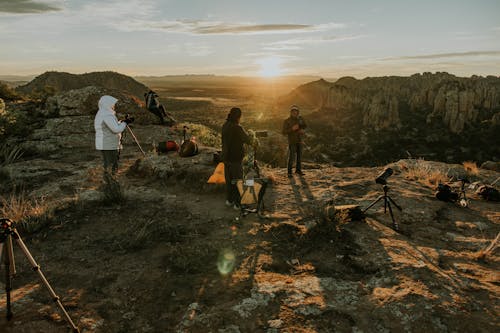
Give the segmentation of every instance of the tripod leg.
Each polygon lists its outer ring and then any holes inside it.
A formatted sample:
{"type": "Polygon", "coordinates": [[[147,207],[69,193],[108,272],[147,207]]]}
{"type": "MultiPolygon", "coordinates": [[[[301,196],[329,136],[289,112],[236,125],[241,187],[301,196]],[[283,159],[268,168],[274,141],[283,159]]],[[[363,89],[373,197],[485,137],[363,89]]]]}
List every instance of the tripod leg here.
{"type": "Polygon", "coordinates": [[[397,231],[399,230],[399,226],[395,219],[393,215],[392,206],[391,208],[391,204],[388,200],[387,203],[389,210],[393,225],[393,229],[397,231]]]}
{"type": "Polygon", "coordinates": [[[402,208],[397,204],[395,202],[391,197],[388,197],[388,198],[390,201],[398,210],[402,211],[402,208]]]}
{"type": "Polygon", "coordinates": [[[382,196],[380,196],[365,209],[364,208],[363,213],[367,211],[368,209],[372,207],[377,203],[384,198],[383,194],[382,196]]]}
{"type": "Polygon", "coordinates": [[[12,276],[11,272],[12,268],[11,266],[12,250],[12,243],[10,234],[2,245],[2,249],[0,252],[4,255],[3,260],[5,271],[5,280],[6,302],[6,317],[9,322],[13,316],[11,308],[11,302],[12,280],[12,276]]]}
{"type": "Polygon", "coordinates": [[[32,256],[28,249],[22,240],[17,230],[13,230],[12,234],[15,238],[17,243],[20,247],[23,252],[30,263],[34,271],[36,271],[47,289],[53,300],[58,305],[60,309],[63,313],[67,321],[73,329],[73,332],[79,332],[78,327],[74,323],[62,304],[59,297],[54,291],[47,280],[40,268],[40,267],[32,256]]]}

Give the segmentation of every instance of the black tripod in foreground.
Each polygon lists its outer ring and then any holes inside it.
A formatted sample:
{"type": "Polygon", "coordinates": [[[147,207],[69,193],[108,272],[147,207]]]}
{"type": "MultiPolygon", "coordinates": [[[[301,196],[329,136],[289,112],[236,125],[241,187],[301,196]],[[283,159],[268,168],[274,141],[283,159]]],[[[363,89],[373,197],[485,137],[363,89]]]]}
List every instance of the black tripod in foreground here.
{"type": "Polygon", "coordinates": [[[392,208],[391,203],[398,209],[401,211],[402,209],[388,194],[389,188],[387,185],[387,179],[393,174],[393,170],[390,168],[386,168],[384,172],[377,177],[375,181],[378,185],[379,184],[383,185],[384,194],[380,196],[372,203],[365,209],[363,210],[363,214],[370,208],[380,201],[380,200],[384,200],[384,213],[386,213],[388,207],[390,214],[392,220],[393,229],[397,231],[399,230],[399,226],[394,217],[392,208]]]}
{"type": "Polygon", "coordinates": [[[41,280],[49,292],[54,302],[56,302],[74,332],[79,332],[79,330],[72,320],[62,304],[59,298],[55,293],[38,265],[22,240],[13,223],[10,219],[0,218],[0,259],[3,258],[3,262],[6,270],[5,274],[6,278],[5,284],[6,296],[6,306],[7,312],[6,316],[7,320],[11,320],[13,315],[11,308],[11,300],[12,278],[16,273],[12,239],[15,240],[32,266],[32,269],[38,273],[41,280]]]}

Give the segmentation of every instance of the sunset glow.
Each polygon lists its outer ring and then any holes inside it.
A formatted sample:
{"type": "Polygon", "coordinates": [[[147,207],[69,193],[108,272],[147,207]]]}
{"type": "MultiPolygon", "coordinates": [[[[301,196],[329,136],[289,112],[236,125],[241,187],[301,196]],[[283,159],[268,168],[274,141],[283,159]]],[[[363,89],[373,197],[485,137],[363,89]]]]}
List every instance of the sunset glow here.
{"type": "Polygon", "coordinates": [[[269,57],[267,58],[260,59],[256,62],[260,65],[260,68],[259,75],[263,77],[276,77],[282,75],[283,73],[281,66],[282,60],[276,57],[269,57]]]}

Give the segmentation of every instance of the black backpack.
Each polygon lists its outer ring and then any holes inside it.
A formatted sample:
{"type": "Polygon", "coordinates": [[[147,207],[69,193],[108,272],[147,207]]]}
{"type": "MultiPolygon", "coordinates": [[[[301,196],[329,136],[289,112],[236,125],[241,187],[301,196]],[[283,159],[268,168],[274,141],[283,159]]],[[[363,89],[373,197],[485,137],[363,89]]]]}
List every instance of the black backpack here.
{"type": "Polygon", "coordinates": [[[493,201],[497,202],[500,201],[500,192],[495,188],[491,186],[485,185],[482,186],[475,192],[485,200],[489,201],[493,201]]]}
{"type": "Polygon", "coordinates": [[[458,200],[459,196],[459,194],[453,191],[451,187],[448,185],[439,183],[436,190],[435,195],[435,197],[439,200],[447,202],[454,202],[458,200]]]}

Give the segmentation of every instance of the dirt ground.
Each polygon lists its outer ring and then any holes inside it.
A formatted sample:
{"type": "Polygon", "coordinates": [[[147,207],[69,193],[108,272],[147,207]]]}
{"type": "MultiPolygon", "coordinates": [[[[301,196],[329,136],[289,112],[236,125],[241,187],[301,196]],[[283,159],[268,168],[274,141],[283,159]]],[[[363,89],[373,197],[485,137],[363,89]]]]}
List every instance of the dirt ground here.
{"type": "MultiPolygon", "coordinates": [[[[100,157],[92,152],[84,154],[65,153],[51,161],[41,160],[25,161],[15,166],[31,179],[28,191],[47,194],[47,200],[61,203],[53,217],[34,232],[21,232],[21,236],[71,316],[82,332],[407,332],[499,332],[499,251],[494,251],[482,260],[477,259],[478,253],[489,245],[500,230],[500,205],[472,197],[469,208],[438,201],[433,197],[433,189],[398,172],[390,178],[390,195],[404,210],[394,212],[401,229],[398,233],[391,228],[391,221],[380,203],[366,212],[366,218],[337,224],[323,219],[323,207],[328,203],[336,205],[355,204],[365,208],[381,194],[381,187],[373,181],[383,168],[336,168],[326,165],[306,164],[306,176],[288,179],[284,169],[264,169],[263,174],[273,180],[265,197],[266,218],[260,219],[254,213],[240,219],[238,212],[224,205],[224,189],[219,186],[205,184],[206,174],[194,175],[180,171],[163,178],[133,172],[138,155],[131,148],[122,158],[118,179],[125,192],[125,201],[111,205],[100,199],[101,176],[99,169],[100,157]]],[[[12,294],[13,320],[0,319],[0,332],[67,332],[69,328],[57,307],[19,249],[14,245],[17,269],[12,294]]],[[[5,312],[6,299],[1,280],[0,311],[5,312]]],[[[497,172],[481,175],[483,180],[498,178],[497,172]]],[[[207,173],[214,169],[212,165],[206,165],[207,173]]]]}

